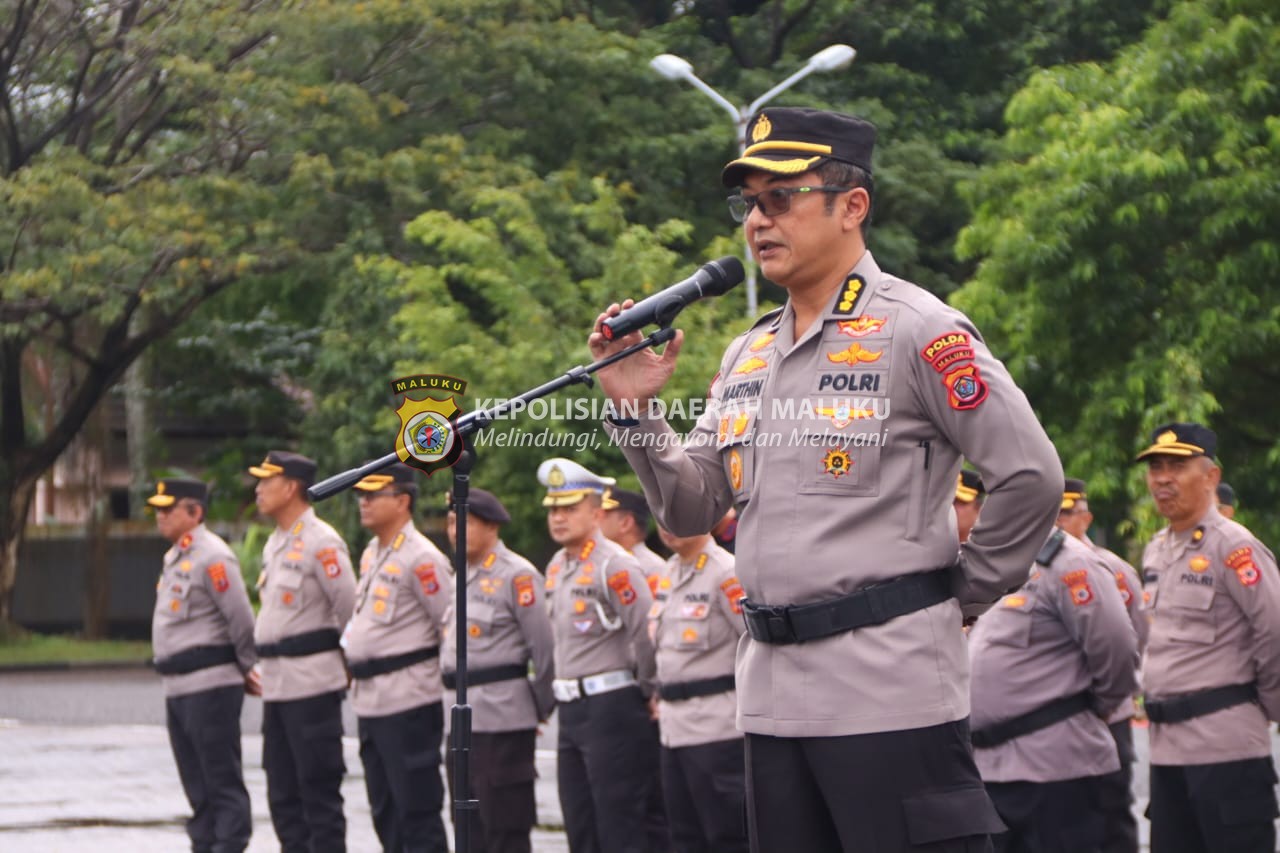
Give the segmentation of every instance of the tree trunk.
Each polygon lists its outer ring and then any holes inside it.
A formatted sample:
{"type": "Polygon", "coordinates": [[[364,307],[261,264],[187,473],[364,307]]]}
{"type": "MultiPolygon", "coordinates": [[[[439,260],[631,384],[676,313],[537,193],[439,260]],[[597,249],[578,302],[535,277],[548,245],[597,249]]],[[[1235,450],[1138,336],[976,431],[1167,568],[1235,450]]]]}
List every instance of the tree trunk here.
{"type": "MultiPolygon", "coordinates": [[[[147,378],[149,361],[148,353],[143,352],[126,371],[123,384],[126,424],[126,445],[130,478],[129,489],[129,518],[142,518],[146,498],[150,492],[151,413],[148,398],[147,378]]],[[[141,324],[139,319],[144,309],[140,309],[131,325],[131,333],[137,333],[141,324]]]]}
{"type": "Polygon", "coordinates": [[[78,441],[83,441],[84,464],[80,467],[84,476],[85,526],[87,542],[87,558],[84,568],[84,599],[83,610],[84,636],[89,639],[102,639],[106,637],[111,588],[109,574],[110,570],[107,539],[110,516],[105,484],[105,456],[107,437],[107,406],[101,402],[95,409],[78,441]]]}
{"type": "Polygon", "coordinates": [[[15,633],[17,628],[13,620],[12,603],[18,568],[18,554],[24,535],[27,516],[35,491],[36,477],[22,480],[6,476],[0,478],[0,639],[15,633]]]}

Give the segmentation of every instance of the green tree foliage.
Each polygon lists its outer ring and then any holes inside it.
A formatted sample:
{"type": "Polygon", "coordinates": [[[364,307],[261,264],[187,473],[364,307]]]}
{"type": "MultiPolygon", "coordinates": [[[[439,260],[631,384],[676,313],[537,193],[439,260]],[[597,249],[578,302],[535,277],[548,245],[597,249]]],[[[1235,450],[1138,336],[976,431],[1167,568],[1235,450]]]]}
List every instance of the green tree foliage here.
{"type": "MultiPolygon", "coordinates": [[[[1009,106],[1008,160],[985,170],[975,189],[976,217],[960,241],[966,255],[982,259],[977,275],[956,297],[1002,350],[1058,445],[1067,470],[1089,478],[1092,491],[1114,506],[1143,496],[1141,469],[1129,462],[1159,422],[1194,419],[1210,422],[1219,435],[1226,476],[1244,497],[1271,495],[1280,460],[1274,399],[1280,365],[1280,237],[1280,26],[1273,5],[1256,0],[1216,0],[1180,4],[1140,42],[1109,63],[1058,67],[1038,73],[1009,106]]],[[[1255,515],[1250,518],[1271,539],[1280,533],[1276,519],[1255,515]]],[[[1133,513],[1143,533],[1155,525],[1150,508],[1133,513]]]]}

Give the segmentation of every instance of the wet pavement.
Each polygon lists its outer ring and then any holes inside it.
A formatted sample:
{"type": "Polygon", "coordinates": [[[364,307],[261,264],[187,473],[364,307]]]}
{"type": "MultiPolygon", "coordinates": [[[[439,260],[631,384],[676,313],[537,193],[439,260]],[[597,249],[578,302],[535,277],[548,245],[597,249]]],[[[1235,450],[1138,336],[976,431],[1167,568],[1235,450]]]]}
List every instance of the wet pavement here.
{"type": "MultiPolygon", "coordinates": [[[[167,853],[189,849],[183,826],[189,812],[168,744],[159,679],[150,670],[138,667],[77,669],[48,672],[0,672],[0,851],[7,853],[167,853]]],[[[247,697],[242,715],[244,770],[253,808],[254,831],[249,851],[279,851],[267,811],[264,773],[261,764],[261,701],[247,697]]],[[[555,787],[554,717],[539,736],[537,796],[539,827],[534,834],[534,853],[568,853],[555,787]]],[[[344,746],[348,773],[342,787],[348,824],[347,847],[353,853],[375,853],[380,849],[372,828],[356,740],[354,717],[346,705],[344,746]]],[[[1140,816],[1147,799],[1147,741],[1145,728],[1136,727],[1135,812],[1140,816]]],[[[1144,850],[1149,826],[1139,818],[1144,850]]],[[[1275,754],[1280,757],[1280,737],[1273,737],[1275,754]]]]}
{"type": "MultiPolygon", "coordinates": [[[[170,853],[190,848],[183,826],[190,813],[169,748],[159,679],[150,671],[139,667],[48,672],[0,672],[0,851],[7,853],[170,853]]],[[[241,718],[245,778],[253,809],[253,834],[248,850],[255,853],[280,850],[268,816],[265,777],[262,767],[261,701],[247,696],[241,718]]],[[[347,842],[350,853],[374,853],[381,850],[372,827],[352,713],[345,705],[344,750],[348,772],[342,788],[348,825],[347,842]]],[[[534,853],[568,853],[555,785],[554,726],[544,728],[537,751],[539,827],[533,835],[534,853]]]]}

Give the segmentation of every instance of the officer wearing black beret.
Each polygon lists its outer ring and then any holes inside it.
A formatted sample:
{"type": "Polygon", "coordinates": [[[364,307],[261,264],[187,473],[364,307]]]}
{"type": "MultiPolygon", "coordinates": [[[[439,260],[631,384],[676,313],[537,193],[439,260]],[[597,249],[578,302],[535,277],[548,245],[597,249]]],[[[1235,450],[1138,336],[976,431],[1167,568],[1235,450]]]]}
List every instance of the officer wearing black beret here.
{"type": "Polygon", "coordinates": [[[1235,513],[1237,500],[1235,491],[1232,486],[1225,482],[1220,482],[1217,487],[1216,492],[1219,513],[1224,517],[1233,520],[1235,513]]]}
{"type": "MultiPolygon", "coordinates": [[[[447,621],[443,660],[445,687],[452,691],[456,686],[455,662],[458,641],[466,639],[468,659],[467,700],[473,711],[471,754],[472,794],[480,803],[473,815],[474,853],[530,853],[531,831],[536,822],[535,759],[536,729],[553,711],[554,651],[550,619],[545,604],[542,576],[528,560],[511,550],[501,539],[501,528],[511,520],[508,511],[494,493],[473,486],[469,491],[466,527],[467,621],[465,638],[458,636],[454,616],[447,621]]],[[[457,549],[453,496],[448,496],[447,530],[451,546],[457,549]]]]}

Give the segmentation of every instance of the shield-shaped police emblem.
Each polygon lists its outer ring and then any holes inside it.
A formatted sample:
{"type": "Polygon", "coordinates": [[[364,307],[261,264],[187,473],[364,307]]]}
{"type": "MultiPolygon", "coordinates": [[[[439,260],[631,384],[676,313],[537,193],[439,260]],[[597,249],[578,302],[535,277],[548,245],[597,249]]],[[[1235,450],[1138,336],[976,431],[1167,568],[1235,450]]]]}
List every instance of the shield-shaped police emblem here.
{"type": "Polygon", "coordinates": [[[464,441],[457,433],[453,420],[460,410],[452,396],[444,400],[429,398],[421,400],[406,396],[397,410],[400,426],[395,445],[397,457],[404,463],[430,474],[440,469],[450,467],[458,461],[464,448],[464,441]]]}

